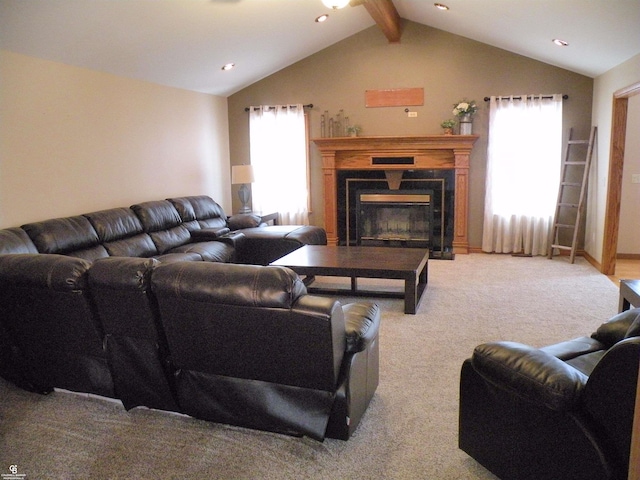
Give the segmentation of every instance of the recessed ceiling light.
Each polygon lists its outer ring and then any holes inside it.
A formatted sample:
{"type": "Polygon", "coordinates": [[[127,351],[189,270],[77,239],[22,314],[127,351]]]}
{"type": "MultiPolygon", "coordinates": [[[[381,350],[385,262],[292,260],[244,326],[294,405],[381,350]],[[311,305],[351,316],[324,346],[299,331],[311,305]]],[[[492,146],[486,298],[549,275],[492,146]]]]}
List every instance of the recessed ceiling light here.
{"type": "Polygon", "coordinates": [[[315,22],[320,23],[321,23],[327,20],[329,16],[328,14],[324,14],[322,15],[321,15],[315,19],[315,22]]]}
{"type": "Polygon", "coordinates": [[[434,6],[439,9],[442,10],[449,10],[449,7],[446,5],[439,3],[434,3],[434,6]]]}
{"type": "Polygon", "coordinates": [[[569,44],[568,42],[557,38],[552,40],[555,45],[560,46],[568,46],[569,44]]]}
{"type": "Polygon", "coordinates": [[[224,65],[223,65],[221,69],[224,71],[227,71],[232,69],[236,66],[235,65],[234,63],[228,63],[224,65]]]}

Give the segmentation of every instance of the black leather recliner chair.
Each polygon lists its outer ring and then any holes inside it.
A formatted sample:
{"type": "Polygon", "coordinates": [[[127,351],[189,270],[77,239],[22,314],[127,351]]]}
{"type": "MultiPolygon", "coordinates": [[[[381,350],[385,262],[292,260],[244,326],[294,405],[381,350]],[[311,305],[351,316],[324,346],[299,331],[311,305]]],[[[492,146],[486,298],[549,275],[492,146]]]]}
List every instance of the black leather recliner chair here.
{"type": "Polygon", "coordinates": [[[150,287],[151,272],[160,264],[159,260],[130,257],[111,257],[95,261],[88,273],[88,280],[97,315],[103,328],[104,338],[104,347],[112,374],[116,396],[120,399],[127,410],[139,406],[171,411],[180,411],[175,399],[173,376],[174,371],[170,363],[164,332],[159,324],[157,306],[150,287]]]}
{"type": "Polygon", "coordinates": [[[158,301],[160,319],[167,338],[169,354],[175,370],[177,402],[184,413],[201,419],[293,435],[305,435],[318,440],[328,437],[347,439],[356,428],[378,385],[378,335],[380,312],[375,304],[355,304],[343,306],[333,299],[308,295],[300,278],[287,268],[195,262],[181,262],[157,266],[151,277],[152,289],[158,301]]]}
{"type": "Polygon", "coordinates": [[[538,349],[514,342],[498,342],[479,345],[462,367],[460,383],[459,447],[503,480],[566,480],[622,480],[627,478],[640,354],[640,308],[621,313],[599,327],[591,337],[583,337],[538,349]]]}
{"type": "Polygon", "coordinates": [[[6,338],[3,342],[11,349],[10,368],[5,378],[18,379],[16,383],[30,390],[46,393],[55,387],[110,397],[114,396],[112,377],[102,345],[102,329],[94,314],[93,306],[87,286],[87,272],[92,264],[84,259],[60,255],[24,254],[0,255],[0,301],[4,334],[6,338]]]}

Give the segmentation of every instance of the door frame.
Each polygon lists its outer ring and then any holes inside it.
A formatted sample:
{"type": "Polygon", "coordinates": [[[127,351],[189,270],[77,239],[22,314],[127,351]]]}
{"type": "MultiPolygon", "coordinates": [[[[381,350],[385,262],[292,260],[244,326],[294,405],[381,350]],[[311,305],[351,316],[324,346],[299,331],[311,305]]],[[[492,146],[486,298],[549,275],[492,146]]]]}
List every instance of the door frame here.
{"type": "Polygon", "coordinates": [[[618,232],[620,224],[620,211],[622,191],[622,183],[625,147],[628,100],[632,96],[640,94],[640,82],[628,86],[613,93],[613,104],[608,181],[604,228],[603,249],[601,263],[601,273],[614,276],[615,272],[618,238],[618,232]]]}

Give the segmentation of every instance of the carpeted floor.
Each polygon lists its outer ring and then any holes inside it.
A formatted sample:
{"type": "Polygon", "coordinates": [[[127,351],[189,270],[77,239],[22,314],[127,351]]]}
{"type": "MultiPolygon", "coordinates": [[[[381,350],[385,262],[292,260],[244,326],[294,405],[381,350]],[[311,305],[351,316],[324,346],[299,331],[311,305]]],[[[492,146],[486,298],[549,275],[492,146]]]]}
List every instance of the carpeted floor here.
{"type": "MultiPolygon", "coordinates": [[[[358,430],[349,442],[335,440],[315,441],[213,424],[182,416],[144,409],[126,412],[118,402],[63,392],[42,396],[24,392],[0,379],[0,473],[9,473],[8,467],[15,464],[27,479],[385,479],[487,480],[496,478],[457,448],[457,413],[459,368],[477,344],[497,340],[510,340],[540,346],[587,334],[617,312],[618,288],[580,257],[573,266],[562,258],[521,258],[504,255],[473,254],[456,256],[454,261],[429,261],[429,285],[416,315],[404,315],[402,300],[376,300],[382,307],[380,386],[358,430]]],[[[335,283],[337,279],[320,279],[335,283]]]]}

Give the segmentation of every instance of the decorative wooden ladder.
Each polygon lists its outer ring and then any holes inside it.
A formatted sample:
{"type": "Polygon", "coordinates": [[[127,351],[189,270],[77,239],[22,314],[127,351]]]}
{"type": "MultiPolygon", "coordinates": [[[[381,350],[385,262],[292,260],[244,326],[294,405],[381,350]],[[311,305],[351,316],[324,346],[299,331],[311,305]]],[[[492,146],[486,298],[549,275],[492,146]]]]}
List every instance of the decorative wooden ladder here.
{"type": "Polygon", "coordinates": [[[554,249],[570,251],[570,263],[574,264],[580,225],[584,204],[594,144],[597,132],[597,127],[593,126],[588,140],[572,140],[572,129],[570,129],[564,157],[562,162],[560,182],[552,229],[549,237],[548,258],[552,260],[554,249]],[[569,166],[583,167],[582,182],[569,181],[569,166]],[[571,146],[586,145],[587,147],[585,160],[574,160],[571,146]],[[571,246],[563,245],[559,243],[560,230],[573,230],[571,246]],[[578,203],[568,202],[565,189],[574,189],[580,187],[578,203]],[[560,223],[561,219],[564,221],[572,217],[576,220],[572,223],[560,223]],[[571,215],[572,211],[575,215],[571,215]]]}

